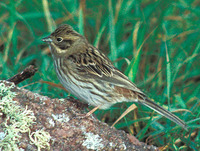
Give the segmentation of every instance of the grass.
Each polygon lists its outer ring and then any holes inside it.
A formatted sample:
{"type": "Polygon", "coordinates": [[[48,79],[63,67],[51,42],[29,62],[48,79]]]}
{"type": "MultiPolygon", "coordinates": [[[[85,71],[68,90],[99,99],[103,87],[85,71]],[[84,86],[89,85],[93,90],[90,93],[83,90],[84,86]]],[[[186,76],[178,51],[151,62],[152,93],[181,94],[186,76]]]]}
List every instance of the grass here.
{"type": "MultiPolygon", "coordinates": [[[[46,36],[55,29],[57,25],[65,23],[72,25],[78,31],[86,36],[89,42],[95,45],[109,57],[117,67],[129,77],[140,88],[151,98],[156,102],[169,109],[186,122],[190,127],[188,132],[179,127],[165,118],[163,118],[146,107],[138,105],[138,109],[130,113],[120,121],[115,127],[124,130],[128,133],[135,135],[142,141],[161,147],[166,150],[199,150],[200,146],[200,137],[199,133],[200,123],[200,54],[200,20],[199,16],[200,12],[200,4],[198,0],[171,0],[165,1],[157,0],[153,1],[147,0],[140,1],[124,0],[80,1],[76,0],[70,1],[54,0],[50,1],[44,0],[40,1],[10,0],[11,1],[1,0],[0,6],[0,79],[7,79],[31,64],[35,65],[39,68],[39,72],[32,78],[21,83],[19,86],[44,95],[61,98],[69,95],[65,91],[47,84],[41,83],[40,80],[49,81],[55,83],[59,83],[54,70],[52,58],[47,45],[42,42],[41,38],[46,36]]],[[[96,112],[99,119],[111,125],[132,103],[122,103],[113,106],[110,110],[104,111],[100,110],[96,112]]]]}

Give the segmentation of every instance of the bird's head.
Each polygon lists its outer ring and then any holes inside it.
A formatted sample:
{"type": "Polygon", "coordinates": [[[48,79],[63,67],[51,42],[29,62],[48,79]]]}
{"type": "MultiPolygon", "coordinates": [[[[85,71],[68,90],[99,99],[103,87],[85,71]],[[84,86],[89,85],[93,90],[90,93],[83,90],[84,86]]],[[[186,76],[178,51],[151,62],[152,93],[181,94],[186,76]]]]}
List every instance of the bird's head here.
{"type": "Polygon", "coordinates": [[[47,42],[50,46],[52,54],[52,55],[59,56],[65,55],[69,55],[78,51],[85,45],[86,41],[85,37],[84,37],[74,30],[70,25],[65,24],[60,26],[55,30],[55,31],[48,36],[42,39],[42,41],[47,42]]]}

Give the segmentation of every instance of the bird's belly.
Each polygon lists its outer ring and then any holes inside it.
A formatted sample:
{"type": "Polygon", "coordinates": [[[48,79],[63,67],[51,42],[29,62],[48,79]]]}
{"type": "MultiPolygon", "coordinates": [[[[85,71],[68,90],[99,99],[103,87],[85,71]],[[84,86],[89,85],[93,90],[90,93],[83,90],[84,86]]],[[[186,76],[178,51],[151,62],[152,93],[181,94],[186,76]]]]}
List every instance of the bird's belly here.
{"type": "Polygon", "coordinates": [[[90,105],[95,106],[99,106],[99,109],[107,109],[114,104],[120,102],[127,102],[131,100],[128,100],[122,96],[119,95],[113,91],[113,87],[108,84],[104,83],[100,83],[95,81],[92,82],[92,81],[82,77],[81,79],[78,75],[71,76],[73,75],[67,74],[67,76],[63,72],[63,70],[56,68],[56,72],[59,79],[61,83],[68,91],[79,99],[85,102],[90,105]]]}
{"type": "MultiPolygon", "coordinates": [[[[108,96],[107,93],[109,92],[103,92],[97,89],[94,85],[94,83],[87,83],[87,84],[83,81],[79,81],[72,77],[61,76],[64,75],[59,73],[61,72],[57,72],[57,75],[61,83],[68,91],[79,99],[85,102],[90,105],[95,106],[99,106],[100,109],[107,109],[114,104],[118,102],[121,102],[119,98],[115,99],[111,96],[108,96]]],[[[106,88],[103,90],[112,90],[107,88],[106,88]]],[[[95,85],[97,86],[97,82],[95,85]]]]}
{"type": "Polygon", "coordinates": [[[75,78],[71,76],[63,76],[63,74],[59,72],[56,72],[59,79],[61,83],[68,91],[79,99],[89,104],[89,105],[96,106],[101,106],[101,105],[106,103],[101,97],[93,95],[91,92],[91,89],[93,89],[93,87],[92,83],[87,83],[86,85],[83,81],[79,81],[75,78]],[[103,101],[98,101],[101,100],[103,101]]]}

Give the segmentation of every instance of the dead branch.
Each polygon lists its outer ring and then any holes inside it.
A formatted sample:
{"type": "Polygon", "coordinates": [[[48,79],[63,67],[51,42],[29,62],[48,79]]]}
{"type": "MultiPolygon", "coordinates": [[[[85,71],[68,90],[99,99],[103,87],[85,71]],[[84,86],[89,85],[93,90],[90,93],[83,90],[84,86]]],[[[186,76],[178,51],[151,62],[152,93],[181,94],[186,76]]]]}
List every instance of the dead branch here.
{"type": "Polygon", "coordinates": [[[16,85],[25,80],[31,77],[36,73],[38,69],[36,68],[32,65],[31,65],[26,68],[21,72],[8,79],[7,80],[7,81],[12,82],[16,85]]]}

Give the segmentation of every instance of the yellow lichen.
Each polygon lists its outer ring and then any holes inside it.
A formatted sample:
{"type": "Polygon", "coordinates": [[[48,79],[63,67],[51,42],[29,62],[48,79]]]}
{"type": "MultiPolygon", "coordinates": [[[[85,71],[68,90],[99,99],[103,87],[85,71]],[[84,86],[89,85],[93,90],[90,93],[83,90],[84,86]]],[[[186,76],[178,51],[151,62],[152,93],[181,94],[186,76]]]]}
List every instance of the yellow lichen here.
{"type": "Polygon", "coordinates": [[[38,151],[39,151],[43,148],[48,149],[50,149],[50,145],[49,142],[51,137],[49,133],[44,131],[45,130],[37,130],[36,132],[32,132],[29,136],[30,140],[31,140],[31,144],[33,144],[37,146],[38,147],[38,151]]]}
{"type": "Polygon", "coordinates": [[[39,130],[35,132],[30,133],[30,128],[35,122],[33,121],[37,118],[34,115],[33,111],[29,110],[18,105],[16,101],[13,101],[13,99],[16,95],[16,93],[10,90],[14,87],[14,83],[10,86],[6,86],[4,83],[0,83],[0,113],[6,115],[6,120],[2,123],[1,124],[4,128],[0,135],[0,150],[4,150],[9,151],[13,150],[18,151],[20,150],[18,146],[21,136],[22,132],[23,133],[29,132],[29,136],[31,140],[32,144],[36,145],[39,151],[42,148],[49,148],[50,150],[50,145],[49,143],[50,137],[49,133],[42,130],[39,130]]]}

